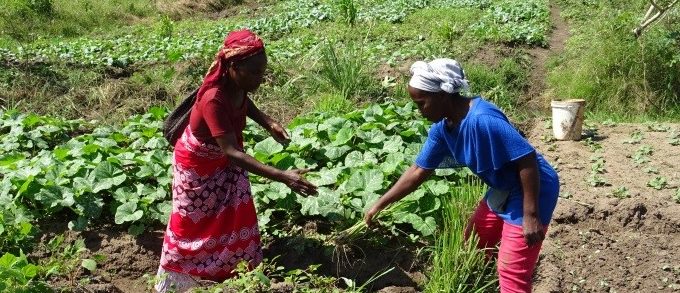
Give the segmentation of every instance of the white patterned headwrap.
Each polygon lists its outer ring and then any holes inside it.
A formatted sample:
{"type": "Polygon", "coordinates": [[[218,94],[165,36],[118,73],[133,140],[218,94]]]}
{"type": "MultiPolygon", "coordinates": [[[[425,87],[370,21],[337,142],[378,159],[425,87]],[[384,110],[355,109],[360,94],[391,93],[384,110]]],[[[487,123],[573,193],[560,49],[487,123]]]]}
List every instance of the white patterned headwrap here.
{"type": "Polygon", "coordinates": [[[469,85],[464,72],[460,64],[456,60],[445,58],[440,58],[427,63],[423,61],[418,61],[413,64],[410,69],[412,76],[409,82],[409,86],[428,92],[439,92],[443,91],[449,93],[456,93],[467,90],[469,85]]]}

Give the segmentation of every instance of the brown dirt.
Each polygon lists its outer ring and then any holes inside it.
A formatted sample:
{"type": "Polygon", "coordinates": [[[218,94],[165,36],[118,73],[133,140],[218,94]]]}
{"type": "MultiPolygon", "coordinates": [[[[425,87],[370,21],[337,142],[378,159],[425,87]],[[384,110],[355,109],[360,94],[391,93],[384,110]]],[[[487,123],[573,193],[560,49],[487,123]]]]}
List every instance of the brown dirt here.
{"type": "MultiPolygon", "coordinates": [[[[598,153],[604,157],[606,173],[602,174],[609,186],[593,187],[586,180],[591,174],[591,157],[596,153],[583,141],[567,141],[549,142],[546,138],[552,137],[552,132],[539,123],[530,135],[530,139],[545,156],[558,170],[561,182],[561,198],[555,211],[548,235],[543,247],[535,277],[535,292],[565,292],[573,290],[579,292],[672,292],[680,290],[680,205],[673,200],[680,183],[679,160],[680,146],[672,146],[668,141],[669,132],[650,132],[647,126],[639,124],[620,124],[613,126],[598,125],[596,133],[591,139],[603,147],[598,153]],[[638,166],[631,157],[642,145],[651,145],[654,151],[649,162],[638,166]],[[646,185],[655,175],[667,178],[668,186],[660,191],[646,185]],[[624,143],[636,129],[642,131],[645,136],[639,144],[633,145],[624,143]],[[626,187],[631,197],[619,198],[612,194],[618,187],[626,187]],[[659,174],[651,174],[644,171],[650,167],[655,168],[659,174]]],[[[678,131],[680,124],[664,124],[678,131]]]]}
{"type": "MultiPolygon", "coordinates": [[[[307,269],[309,265],[317,264],[321,265],[316,273],[323,276],[344,277],[354,280],[358,285],[362,285],[373,276],[394,267],[394,270],[368,285],[370,291],[380,290],[385,293],[408,292],[417,292],[417,288],[424,284],[426,278],[422,273],[425,260],[415,252],[412,244],[390,239],[387,245],[380,246],[368,243],[359,243],[342,251],[334,251],[334,247],[314,239],[315,229],[303,234],[284,238],[270,239],[264,248],[265,259],[273,260],[279,266],[283,266],[285,272],[297,269],[307,269]]],[[[121,292],[125,293],[148,292],[150,288],[146,274],[152,277],[157,271],[163,238],[164,227],[157,227],[137,237],[132,236],[119,226],[109,225],[94,227],[90,230],[81,232],[69,231],[64,223],[53,224],[49,223],[41,225],[43,233],[39,242],[44,245],[55,236],[63,234],[65,243],[71,243],[82,238],[88,251],[79,258],[92,258],[94,254],[106,256],[106,260],[99,263],[95,272],[91,274],[78,266],[72,276],[55,278],[49,281],[52,287],[77,292],[121,292]],[[77,284],[84,279],[88,279],[88,284],[77,284]]],[[[48,261],[51,255],[42,244],[29,257],[35,261],[48,261]]],[[[279,283],[271,289],[277,292],[292,292],[292,286],[288,286],[284,283],[279,283]]],[[[54,256],[58,259],[65,260],[60,256],[54,256]]]]}
{"type": "Polygon", "coordinates": [[[214,19],[232,17],[238,15],[249,17],[255,16],[257,12],[262,6],[264,1],[244,0],[246,1],[224,0],[158,0],[156,3],[157,8],[162,12],[177,20],[193,17],[208,17],[214,19]]]}

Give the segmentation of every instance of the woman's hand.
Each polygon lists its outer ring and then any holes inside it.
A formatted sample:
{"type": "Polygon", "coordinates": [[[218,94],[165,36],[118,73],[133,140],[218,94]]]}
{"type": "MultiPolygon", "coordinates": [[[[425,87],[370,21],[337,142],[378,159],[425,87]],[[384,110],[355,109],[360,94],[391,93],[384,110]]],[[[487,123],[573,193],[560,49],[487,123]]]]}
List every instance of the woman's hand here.
{"type": "Polygon", "coordinates": [[[285,184],[295,192],[300,194],[307,195],[313,195],[317,194],[317,187],[311,183],[306,180],[306,179],[301,175],[309,171],[307,170],[302,170],[299,169],[295,170],[291,170],[283,171],[281,177],[281,182],[285,184]]]}
{"type": "Polygon", "coordinates": [[[526,242],[528,246],[532,246],[541,243],[544,239],[545,235],[544,234],[544,230],[543,226],[537,216],[532,216],[524,215],[523,220],[523,234],[526,242]]]}
{"type": "Polygon", "coordinates": [[[277,142],[282,143],[283,143],[289,140],[289,136],[285,129],[277,122],[270,122],[269,125],[268,131],[277,142]]]}
{"type": "Polygon", "coordinates": [[[383,210],[383,207],[380,206],[379,202],[377,202],[365,213],[364,220],[367,226],[371,227],[373,224],[373,219],[379,212],[383,210]]]}

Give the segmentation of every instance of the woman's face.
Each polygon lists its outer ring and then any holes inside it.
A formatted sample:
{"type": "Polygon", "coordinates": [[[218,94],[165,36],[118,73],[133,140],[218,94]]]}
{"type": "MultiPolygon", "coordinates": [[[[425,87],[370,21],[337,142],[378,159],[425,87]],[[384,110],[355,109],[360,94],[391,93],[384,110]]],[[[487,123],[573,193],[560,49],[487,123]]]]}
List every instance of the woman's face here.
{"type": "Polygon", "coordinates": [[[443,103],[444,97],[440,97],[440,93],[434,93],[425,91],[409,86],[408,87],[408,91],[411,98],[416,104],[423,117],[432,122],[437,122],[444,118],[444,107],[443,103]]]}
{"type": "Polygon", "coordinates": [[[251,92],[257,89],[263,81],[267,63],[266,53],[262,52],[232,64],[229,69],[229,77],[242,89],[247,92],[251,92]]]}

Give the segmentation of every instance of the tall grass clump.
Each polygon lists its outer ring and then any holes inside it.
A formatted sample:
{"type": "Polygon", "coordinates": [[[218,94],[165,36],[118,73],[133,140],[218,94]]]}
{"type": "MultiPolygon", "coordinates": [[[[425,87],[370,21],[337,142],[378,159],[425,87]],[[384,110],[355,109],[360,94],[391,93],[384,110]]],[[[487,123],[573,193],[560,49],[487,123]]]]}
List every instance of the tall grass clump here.
{"type": "Polygon", "coordinates": [[[319,76],[324,84],[332,90],[336,92],[342,97],[346,99],[351,99],[363,93],[370,92],[374,86],[363,55],[362,49],[351,43],[340,50],[336,50],[337,44],[329,41],[322,45],[321,52],[319,76]]]}
{"type": "Polygon", "coordinates": [[[444,205],[443,216],[443,228],[435,237],[435,243],[433,255],[433,267],[424,291],[428,293],[451,292],[469,293],[474,292],[497,292],[497,281],[494,269],[493,263],[487,260],[484,251],[477,249],[477,238],[473,235],[467,242],[464,236],[464,232],[470,216],[484,190],[483,184],[476,180],[472,180],[467,184],[457,187],[450,198],[441,201],[444,205]]]}
{"type": "Polygon", "coordinates": [[[470,81],[470,95],[481,95],[485,98],[491,101],[505,111],[513,111],[517,108],[529,83],[527,68],[516,58],[504,58],[497,66],[490,66],[472,62],[465,66],[465,71],[470,81]]]}
{"type": "Polygon", "coordinates": [[[633,36],[631,29],[637,26],[646,9],[648,2],[643,0],[616,3],[606,2],[587,3],[579,1],[563,0],[561,4],[565,15],[571,22],[573,35],[567,44],[565,53],[556,60],[547,80],[554,93],[556,99],[586,98],[589,111],[629,116],[642,115],[651,115],[661,117],[680,114],[680,13],[676,10],[651,27],[638,39],[633,36]]]}
{"type": "Polygon", "coordinates": [[[357,7],[355,4],[354,0],[337,0],[336,5],[339,10],[341,18],[344,22],[351,26],[355,25],[357,17],[357,7]]]}

